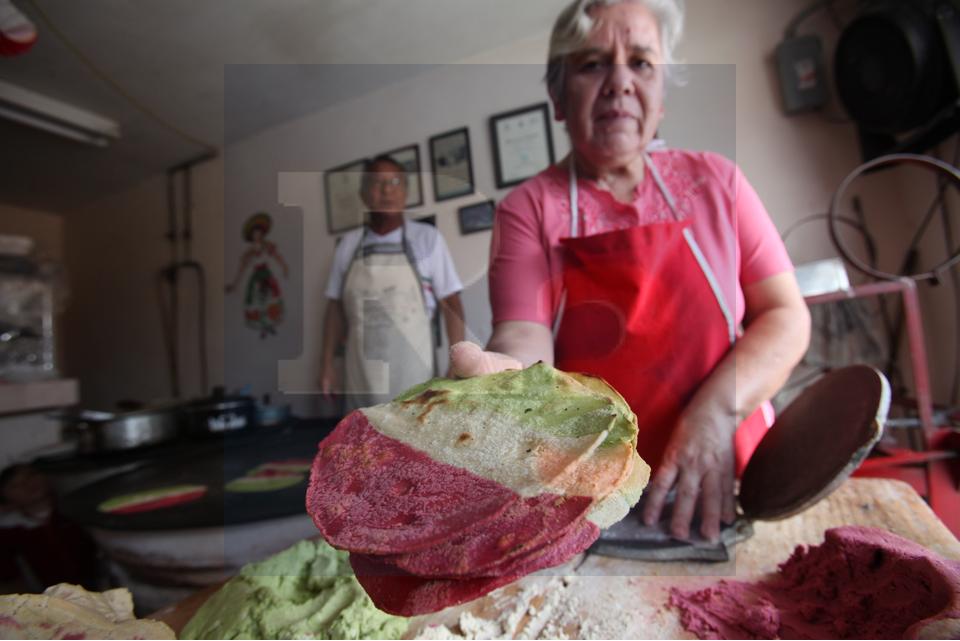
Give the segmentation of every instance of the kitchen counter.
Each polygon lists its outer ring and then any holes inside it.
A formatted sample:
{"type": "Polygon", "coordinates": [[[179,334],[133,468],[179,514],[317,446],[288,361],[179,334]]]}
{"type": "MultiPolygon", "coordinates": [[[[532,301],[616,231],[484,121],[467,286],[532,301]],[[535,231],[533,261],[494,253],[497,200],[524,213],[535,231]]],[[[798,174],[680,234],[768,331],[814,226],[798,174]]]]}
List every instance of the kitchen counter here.
{"type": "Polygon", "coordinates": [[[77,403],[79,398],[78,381],[74,379],[58,379],[23,383],[0,383],[0,415],[29,412],[57,407],[69,406],[77,403]]]}
{"type": "MultiPolygon", "coordinates": [[[[481,635],[495,637],[497,626],[507,639],[538,631],[552,637],[583,638],[692,638],[682,627],[675,612],[665,607],[669,587],[701,587],[723,578],[754,579],[776,570],[798,544],[816,545],[822,542],[825,529],[845,525],[860,525],[882,528],[923,545],[945,557],[960,561],[960,543],[907,483],[885,479],[850,479],[830,496],[802,514],[777,522],[754,523],[755,536],[737,546],[732,559],[725,563],[640,562],[590,555],[550,571],[549,575],[530,576],[478,600],[433,614],[411,619],[410,638],[432,626],[445,625],[455,631],[465,611],[484,624],[481,635]],[[564,580],[563,575],[574,575],[574,580],[564,580]]],[[[209,588],[150,616],[166,623],[178,632],[215,589],[209,588]]]]}

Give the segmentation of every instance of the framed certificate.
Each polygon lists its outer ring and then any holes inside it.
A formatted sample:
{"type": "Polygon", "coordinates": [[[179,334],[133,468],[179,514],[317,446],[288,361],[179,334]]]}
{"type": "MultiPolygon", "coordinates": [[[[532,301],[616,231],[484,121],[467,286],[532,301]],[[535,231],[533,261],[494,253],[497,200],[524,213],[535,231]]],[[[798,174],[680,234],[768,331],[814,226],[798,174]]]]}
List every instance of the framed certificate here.
{"type": "Polygon", "coordinates": [[[364,221],[366,207],[361,198],[360,192],[364,170],[364,160],[359,160],[324,171],[324,185],[328,230],[330,234],[336,234],[360,226],[364,221]]]}
{"type": "Polygon", "coordinates": [[[537,174],[554,162],[554,155],[548,106],[546,102],[495,115],[490,118],[490,129],[493,146],[496,184],[497,188],[513,186],[537,174]]]}
{"type": "Polygon", "coordinates": [[[422,182],[419,149],[418,145],[414,144],[387,152],[383,155],[388,156],[400,164],[405,169],[407,182],[405,208],[413,208],[423,205],[422,182]]]}

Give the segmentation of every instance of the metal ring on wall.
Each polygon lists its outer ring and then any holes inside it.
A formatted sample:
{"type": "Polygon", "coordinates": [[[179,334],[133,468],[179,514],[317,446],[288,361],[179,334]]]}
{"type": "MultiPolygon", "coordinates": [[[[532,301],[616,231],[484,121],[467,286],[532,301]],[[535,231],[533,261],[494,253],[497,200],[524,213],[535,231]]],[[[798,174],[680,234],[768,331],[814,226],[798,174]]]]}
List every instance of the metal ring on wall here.
{"type": "Polygon", "coordinates": [[[941,273],[951,268],[960,261],[960,250],[929,271],[909,275],[893,274],[879,270],[867,264],[852,254],[840,238],[837,225],[840,206],[844,195],[851,183],[863,174],[879,167],[902,163],[919,164],[938,169],[946,173],[956,187],[960,188],[960,171],[955,167],[939,159],[925,155],[900,153],[881,156],[861,165],[852,171],[842,182],[834,194],[828,214],[828,225],[831,238],[838,250],[845,259],[860,271],[883,280],[897,280],[906,277],[916,280],[931,279],[938,279],[941,273]]]}

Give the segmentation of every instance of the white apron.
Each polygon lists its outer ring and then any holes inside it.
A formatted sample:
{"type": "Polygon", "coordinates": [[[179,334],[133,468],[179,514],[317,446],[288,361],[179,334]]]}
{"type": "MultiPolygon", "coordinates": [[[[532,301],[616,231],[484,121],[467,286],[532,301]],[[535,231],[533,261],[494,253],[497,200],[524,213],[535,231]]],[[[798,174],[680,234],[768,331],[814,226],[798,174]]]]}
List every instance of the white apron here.
{"type": "Polygon", "coordinates": [[[406,237],[406,223],[403,224],[401,242],[364,246],[366,226],[344,280],[342,300],[347,326],[344,391],[347,411],[388,401],[406,389],[434,376],[434,359],[430,325],[420,277],[406,237]]]}

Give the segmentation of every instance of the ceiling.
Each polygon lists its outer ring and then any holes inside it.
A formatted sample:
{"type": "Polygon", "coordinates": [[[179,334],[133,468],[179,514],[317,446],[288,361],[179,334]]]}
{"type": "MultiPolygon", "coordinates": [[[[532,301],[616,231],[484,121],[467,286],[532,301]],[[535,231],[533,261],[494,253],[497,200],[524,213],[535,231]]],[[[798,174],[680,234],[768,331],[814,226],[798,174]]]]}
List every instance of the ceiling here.
{"type": "Polygon", "coordinates": [[[566,0],[99,0],[12,0],[37,26],[40,38],[26,54],[0,59],[0,79],[118,121],[123,137],[105,149],[90,147],[0,119],[0,204],[65,213],[132,186],[150,176],[203,154],[207,145],[217,149],[278,124],[422,71],[426,66],[454,62],[547,30],[566,0]],[[353,72],[348,65],[365,64],[362,75],[353,72]],[[242,82],[225,81],[242,73],[242,82]]]}

